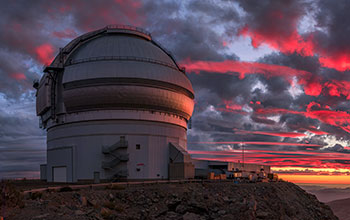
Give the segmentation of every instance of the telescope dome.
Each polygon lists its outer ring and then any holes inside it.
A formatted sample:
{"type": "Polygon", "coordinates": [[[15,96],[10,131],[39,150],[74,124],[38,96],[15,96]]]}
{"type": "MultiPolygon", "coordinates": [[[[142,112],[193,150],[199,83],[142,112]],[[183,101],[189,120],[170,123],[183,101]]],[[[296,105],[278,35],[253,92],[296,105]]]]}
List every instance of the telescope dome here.
{"type": "MultiPolygon", "coordinates": [[[[149,33],[139,28],[129,26],[111,25],[106,27],[83,35],[73,40],[60,50],[53,62],[48,66],[44,68],[44,74],[40,82],[35,84],[37,91],[36,109],[41,123],[41,127],[47,129],[47,164],[43,168],[47,181],[60,182],[75,182],[96,179],[162,179],[170,177],[169,166],[172,149],[185,152],[187,148],[187,125],[192,114],[194,106],[194,94],[192,86],[184,70],[179,67],[172,55],[155,41],[149,33]]],[[[194,166],[184,156],[181,164],[175,165],[188,168],[194,175],[194,166]]]]}

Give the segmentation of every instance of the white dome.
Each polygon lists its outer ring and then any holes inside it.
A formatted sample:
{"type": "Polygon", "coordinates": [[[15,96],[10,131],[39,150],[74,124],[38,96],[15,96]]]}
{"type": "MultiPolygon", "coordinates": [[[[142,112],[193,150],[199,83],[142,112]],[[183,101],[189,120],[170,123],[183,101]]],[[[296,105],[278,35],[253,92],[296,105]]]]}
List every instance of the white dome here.
{"type": "MultiPolygon", "coordinates": [[[[43,93],[43,89],[38,89],[37,111],[38,115],[42,115],[55,104],[61,102],[64,107],[57,106],[55,111],[51,111],[51,115],[56,114],[81,112],[101,110],[148,110],[174,114],[187,120],[191,117],[194,105],[194,93],[191,83],[183,70],[179,68],[173,57],[157,43],[151,39],[151,35],[140,29],[127,26],[108,26],[105,28],[85,34],[75,39],[62,49],[50,66],[44,70],[48,73],[43,78],[50,76],[54,73],[57,81],[55,98],[57,99],[56,103],[43,93]]],[[[52,93],[52,88],[46,93],[52,93]]]]}

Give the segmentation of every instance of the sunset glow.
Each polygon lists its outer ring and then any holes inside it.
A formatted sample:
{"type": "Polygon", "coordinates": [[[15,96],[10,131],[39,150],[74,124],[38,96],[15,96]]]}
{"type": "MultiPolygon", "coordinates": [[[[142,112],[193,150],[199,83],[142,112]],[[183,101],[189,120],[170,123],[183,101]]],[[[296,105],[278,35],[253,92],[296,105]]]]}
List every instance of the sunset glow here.
{"type": "MultiPolygon", "coordinates": [[[[193,93],[195,106],[191,118],[187,124],[187,149],[194,158],[237,162],[243,160],[242,152],[244,147],[244,162],[271,165],[273,170],[286,180],[301,183],[350,183],[350,42],[348,25],[350,4],[344,0],[336,4],[331,1],[214,1],[164,1],[124,0],[88,1],[76,0],[72,1],[34,1],[29,4],[15,4],[9,1],[10,7],[3,7],[0,27],[4,30],[0,38],[0,131],[1,177],[17,178],[31,175],[39,179],[38,164],[46,164],[46,131],[39,128],[35,101],[38,96],[32,85],[43,77],[42,67],[50,65],[56,55],[62,52],[60,59],[68,65],[69,52],[60,49],[79,36],[97,30],[115,34],[113,30],[103,29],[108,25],[119,24],[139,27],[151,33],[151,39],[162,47],[153,52],[137,44],[112,45],[95,54],[89,50],[87,57],[95,62],[100,62],[101,57],[112,57],[113,62],[143,64],[148,59],[152,60],[151,66],[161,64],[160,70],[146,69],[142,77],[147,78],[160,75],[159,81],[166,81],[170,86],[168,91],[173,92],[179,89],[184,94],[193,93]],[[124,57],[133,56],[134,62],[118,60],[112,50],[124,57]],[[162,69],[169,67],[174,71],[180,71],[182,77],[175,77],[162,69]],[[135,48],[128,54],[122,54],[130,48],[135,48]]],[[[162,106],[161,117],[170,117],[174,114],[187,115],[179,110],[173,112],[162,106]]],[[[97,79],[89,67],[80,73],[93,81],[97,79]]],[[[70,79],[78,79],[77,64],[69,65],[72,71],[70,79]]],[[[104,80],[119,76],[115,68],[104,80]]],[[[95,38],[83,37],[78,42],[93,42],[95,38]]],[[[60,103],[59,114],[64,114],[65,104],[60,103]]],[[[181,109],[181,100],[175,100],[176,109],[181,109]]],[[[48,99],[45,95],[45,100],[56,104],[54,98],[48,99]]],[[[138,78],[130,71],[130,79],[138,78]]],[[[186,121],[180,117],[175,120],[181,120],[185,127],[186,121]]],[[[71,54],[80,52],[74,49],[71,54]]],[[[107,92],[103,97],[110,98],[107,92]]],[[[156,82],[152,87],[160,86],[156,82]]]]}
{"type": "Polygon", "coordinates": [[[279,178],[283,179],[283,180],[292,182],[297,183],[303,183],[322,184],[349,184],[350,182],[350,175],[307,175],[289,174],[279,174],[279,178]]]}

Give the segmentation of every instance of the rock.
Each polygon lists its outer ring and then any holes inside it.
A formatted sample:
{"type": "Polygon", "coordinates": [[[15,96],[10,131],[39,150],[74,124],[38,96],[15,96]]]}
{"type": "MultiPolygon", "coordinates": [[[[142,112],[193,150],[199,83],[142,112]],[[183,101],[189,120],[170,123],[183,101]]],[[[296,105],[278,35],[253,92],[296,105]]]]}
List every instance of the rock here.
{"type": "Polygon", "coordinates": [[[85,196],[81,196],[80,199],[81,205],[83,206],[87,206],[88,203],[86,197],[85,196]]]}
{"type": "Polygon", "coordinates": [[[226,213],[226,211],[225,210],[222,210],[218,211],[218,214],[221,215],[225,215],[226,213]]]}
{"type": "Polygon", "coordinates": [[[103,203],[103,206],[107,208],[112,210],[113,209],[115,208],[115,204],[114,203],[110,201],[107,201],[103,203]]]}
{"type": "Polygon", "coordinates": [[[259,212],[259,209],[256,213],[256,217],[262,219],[264,219],[268,217],[269,215],[269,213],[265,212],[260,210],[259,212]]]}
{"type": "Polygon", "coordinates": [[[181,199],[175,198],[176,199],[171,199],[166,202],[166,204],[170,210],[175,210],[177,206],[181,203],[181,199]]]}
{"type": "Polygon", "coordinates": [[[49,216],[49,213],[44,214],[40,215],[39,215],[32,218],[32,220],[38,220],[43,219],[49,216]]]}
{"type": "Polygon", "coordinates": [[[77,215],[85,215],[86,213],[80,210],[76,210],[74,214],[77,215]]]}
{"type": "Polygon", "coordinates": [[[183,215],[183,220],[200,220],[201,218],[200,216],[194,213],[186,212],[187,213],[183,215]]]}
{"type": "Polygon", "coordinates": [[[43,194],[42,192],[32,192],[34,193],[30,193],[30,197],[32,200],[41,199],[41,198],[43,194]]]}
{"type": "Polygon", "coordinates": [[[248,204],[248,208],[254,211],[256,211],[256,208],[257,204],[254,198],[253,200],[249,201],[248,204]]]}
{"type": "Polygon", "coordinates": [[[317,201],[315,197],[311,196],[296,186],[290,183],[237,184],[225,182],[213,182],[206,184],[205,192],[200,183],[172,184],[164,184],[137,186],[128,186],[124,191],[118,191],[87,189],[80,190],[78,195],[76,190],[70,193],[47,192],[33,200],[29,197],[24,200],[26,207],[21,211],[15,203],[14,193],[2,194],[4,198],[0,197],[0,201],[5,201],[6,208],[14,219],[32,219],[41,220],[54,218],[61,219],[95,219],[99,220],[106,219],[166,219],[170,220],[191,219],[234,219],[255,220],[282,219],[286,220],[313,219],[337,220],[328,206],[317,201]],[[140,188],[144,189],[142,194],[140,188]],[[139,201],[143,205],[138,205],[139,201]]]}
{"type": "Polygon", "coordinates": [[[94,200],[90,199],[92,200],[87,200],[87,204],[95,207],[99,205],[97,203],[96,200],[94,200]]]}
{"type": "Polygon", "coordinates": [[[155,216],[155,217],[159,217],[163,215],[166,215],[168,210],[169,209],[164,208],[163,209],[159,209],[159,210],[155,216]]]}
{"type": "Polygon", "coordinates": [[[78,207],[74,205],[70,205],[72,206],[68,206],[69,209],[74,210],[78,210],[78,207]]]}
{"type": "Polygon", "coordinates": [[[187,210],[186,206],[185,206],[181,204],[177,206],[175,210],[177,213],[184,214],[187,210]]]}
{"type": "Polygon", "coordinates": [[[189,206],[193,207],[190,209],[194,211],[191,212],[200,213],[206,213],[208,210],[205,204],[201,202],[197,201],[193,199],[192,198],[189,202],[189,206]]]}
{"type": "Polygon", "coordinates": [[[178,217],[177,213],[170,211],[166,213],[166,217],[172,219],[177,219],[178,217]]]}
{"type": "Polygon", "coordinates": [[[103,218],[108,218],[112,215],[112,211],[110,209],[103,207],[102,206],[101,211],[100,213],[103,218]]]}
{"type": "Polygon", "coordinates": [[[115,196],[114,198],[113,194],[110,193],[108,196],[110,200],[114,200],[115,196]]]}
{"type": "Polygon", "coordinates": [[[74,193],[73,196],[73,198],[75,198],[79,200],[80,200],[81,196],[79,193],[74,193]]]}

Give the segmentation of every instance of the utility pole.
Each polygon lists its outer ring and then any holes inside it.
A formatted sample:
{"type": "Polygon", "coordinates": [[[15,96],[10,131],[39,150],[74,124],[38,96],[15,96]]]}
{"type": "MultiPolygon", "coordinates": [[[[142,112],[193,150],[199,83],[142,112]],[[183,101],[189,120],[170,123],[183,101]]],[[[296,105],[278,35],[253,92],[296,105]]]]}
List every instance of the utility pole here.
{"type": "Polygon", "coordinates": [[[244,148],[245,144],[241,143],[239,144],[242,149],[242,168],[244,168],[244,148]]]}
{"type": "Polygon", "coordinates": [[[243,166],[244,168],[244,150],[245,144],[242,144],[242,156],[243,166]]]}

